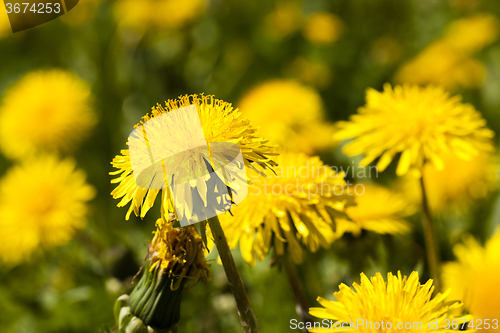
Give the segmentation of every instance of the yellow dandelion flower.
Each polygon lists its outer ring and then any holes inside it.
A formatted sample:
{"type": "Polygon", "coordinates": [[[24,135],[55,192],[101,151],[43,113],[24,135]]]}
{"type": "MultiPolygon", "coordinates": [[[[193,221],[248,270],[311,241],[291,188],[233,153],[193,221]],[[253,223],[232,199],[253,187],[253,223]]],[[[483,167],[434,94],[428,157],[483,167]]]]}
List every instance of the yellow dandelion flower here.
{"type": "Polygon", "coordinates": [[[287,1],[278,4],[273,12],[266,17],[265,24],[268,31],[273,35],[279,38],[283,38],[293,33],[299,29],[302,22],[302,16],[300,7],[299,3],[291,1],[287,1]]]}
{"type": "Polygon", "coordinates": [[[333,130],[333,126],[323,122],[324,115],[323,104],[320,96],[314,89],[290,80],[271,80],[263,83],[253,88],[244,95],[239,103],[240,110],[259,128],[260,133],[282,147],[287,150],[311,154],[332,145],[331,134],[333,130]],[[331,140],[324,140],[329,136],[331,140]]]}
{"type": "Polygon", "coordinates": [[[63,244],[70,240],[77,230],[85,227],[85,217],[88,211],[87,202],[95,196],[94,188],[85,182],[85,175],[83,171],[75,169],[75,163],[70,160],[60,161],[53,156],[43,156],[36,159],[29,159],[9,170],[0,183],[0,233],[1,237],[0,246],[0,260],[7,264],[12,265],[30,260],[34,254],[43,249],[49,249],[63,244]]]}
{"type": "Polygon", "coordinates": [[[470,236],[466,238],[464,244],[459,244],[454,247],[454,252],[458,261],[447,263],[443,266],[443,281],[445,286],[453,291],[452,296],[463,300],[465,307],[470,313],[474,317],[474,321],[469,325],[470,328],[488,332],[498,331],[500,319],[500,296],[499,292],[500,284],[500,231],[497,231],[493,237],[487,241],[484,247],[480,245],[477,241],[470,236]]]}
{"type": "Polygon", "coordinates": [[[90,86],[72,73],[60,70],[30,72],[5,93],[0,110],[0,148],[5,155],[12,158],[22,158],[43,151],[68,151],[87,134],[96,122],[96,118],[90,107],[90,86]]]}
{"type": "MultiPolygon", "coordinates": [[[[238,109],[234,109],[231,104],[217,99],[212,96],[196,95],[182,95],[177,100],[167,100],[164,107],[158,105],[152,108],[152,116],[144,115],[142,123],[166,113],[191,105],[195,105],[197,110],[203,132],[208,143],[217,142],[227,142],[236,144],[240,147],[245,166],[255,170],[256,165],[264,169],[273,167],[277,164],[268,157],[274,155],[271,151],[272,147],[266,145],[267,141],[257,136],[255,129],[249,121],[243,117],[238,109]]],[[[135,215],[143,218],[153,204],[160,190],[143,188],[137,186],[132,170],[129,149],[125,149],[113,159],[112,165],[119,170],[109,173],[120,176],[111,182],[119,184],[111,193],[114,199],[122,198],[117,207],[122,207],[130,203],[130,206],[126,214],[126,220],[134,210],[135,215]]],[[[172,196],[167,194],[167,190],[163,190],[161,202],[162,215],[165,216],[167,212],[175,212],[172,196]]],[[[206,185],[204,193],[200,193],[202,199],[206,196],[206,185]]]]}
{"type": "MultiPolygon", "coordinates": [[[[403,234],[411,231],[411,225],[404,218],[410,215],[415,211],[415,207],[410,203],[399,193],[385,187],[371,183],[357,183],[353,191],[356,204],[345,209],[345,213],[353,223],[343,223],[339,226],[345,226],[347,231],[358,233],[363,229],[382,234],[403,234]]],[[[341,228],[337,227],[337,233],[342,232],[341,228]]]]}
{"type": "MultiPolygon", "coordinates": [[[[475,157],[469,160],[464,160],[449,152],[441,155],[444,166],[443,170],[438,170],[432,165],[428,164],[422,169],[425,176],[424,181],[427,197],[430,207],[433,212],[441,212],[447,209],[461,209],[469,207],[475,200],[486,197],[487,194],[498,187],[498,157],[491,153],[481,152],[475,157]]],[[[399,186],[411,202],[420,202],[421,198],[421,189],[419,181],[413,177],[409,176],[402,178],[399,186]]]]}
{"type": "Polygon", "coordinates": [[[365,158],[359,163],[364,166],[379,158],[377,165],[379,171],[383,171],[391,162],[396,154],[401,153],[396,172],[400,176],[404,175],[411,169],[421,173],[423,165],[429,163],[433,164],[438,170],[442,170],[444,166],[442,155],[448,151],[461,158],[467,160],[479,155],[482,150],[486,152],[494,150],[491,141],[494,133],[486,127],[486,122],[471,104],[462,104],[460,96],[450,97],[448,93],[439,88],[433,87],[422,88],[409,85],[392,87],[386,83],[383,93],[372,89],[367,90],[367,101],[365,106],[358,109],[358,114],[351,116],[350,121],[343,121],[338,123],[338,130],[334,135],[335,139],[340,140],[355,138],[345,146],[343,151],[348,155],[364,154],[365,158]]]}
{"type": "Polygon", "coordinates": [[[324,63],[319,61],[306,59],[301,57],[294,59],[288,67],[287,70],[290,74],[306,84],[319,88],[324,88],[330,84],[331,80],[331,72],[328,66],[324,63]]]}
{"type": "Polygon", "coordinates": [[[277,255],[282,255],[287,251],[296,263],[300,263],[302,259],[302,246],[306,247],[309,251],[314,252],[321,246],[327,248],[337,237],[334,230],[335,226],[334,217],[346,217],[342,213],[344,207],[353,201],[347,190],[343,172],[338,174],[328,166],[323,164],[318,157],[309,157],[300,153],[284,153],[277,157],[278,165],[275,169],[277,175],[261,176],[252,180],[252,184],[247,197],[242,203],[231,210],[233,216],[227,213],[220,216],[220,221],[231,247],[236,248],[239,242],[242,255],[247,263],[254,265],[256,259],[263,260],[274,244],[277,255]]]}
{"type": "Polygon", "coordinates": [[[307,18],[303,31],[304,37],[312,43],[316,44],[321,45],[329,44],[339,39],[342,34],[344,29],[344,25],[341,19],[337,16],[333,14],[325,12],[321,12],[313,14],[307,18]]]}
{"type": "Polygon", "coordinates": [[[399,83],[410,83],[422,85],[433,84],[452,90],[462,86],[468,88],[480,87],[484,81],[485,71],[483,64],[469,55],[458,50],[447,41],[439,40],[430,45],[414,58],[403,65],[396,74],[395,81],[399,83]]]}
{"type": "Polygon", "coordinates": [[[469,53],[477,52],[486,46],[497,40],[500,26],[500,23],[496,16],[489,14],[480,14],[465,18],[455,21],[450,24],[444,37],[444,40],[452,45],[457,50],[469,53]]]}
{"type": "Polygon", "coordinates": [[[176,29],[181,28],[198,17],[205,11],[206,0],[185,0],[181,1],[175,0],[143,0],[139,1],[131,0],[120,0],[115,3],[114,12],[116,18],[121,25],[141,31],[147,28],[172,29],[176,29]],[[165,15],[160,15],[157,13],[169,13],[165,15]]]}
{"type": "Polygon", "coordinates": [[[323,329],[312,326],[311,332],[389,332],[393,331],[404,332],[447,332],[446,325],[452,326],[452,319],[457,319],[457,323],[462,323],[469,317],[455,318],[450,312],[454,309],[459,308],[463,305],[458,301],[445,302],[449,292],[439,293],[432,298],[432,294],[434,290],[433,281],[429,279],[423,286],[419,281],[418,272],[414,271],[409,277],[404,276],[398,271],[397,275],[387,273],[387,283],[379,272],[369,279],[365,274],[361,272],[361,284],[354,283],[352,288],[344,284],[339,285],[339,291],[334,293],[336,301],[330,301],[318,296],[318,302],[324,307],[310,308],[310,315],[332,321],[328,328],[323,329]]]}

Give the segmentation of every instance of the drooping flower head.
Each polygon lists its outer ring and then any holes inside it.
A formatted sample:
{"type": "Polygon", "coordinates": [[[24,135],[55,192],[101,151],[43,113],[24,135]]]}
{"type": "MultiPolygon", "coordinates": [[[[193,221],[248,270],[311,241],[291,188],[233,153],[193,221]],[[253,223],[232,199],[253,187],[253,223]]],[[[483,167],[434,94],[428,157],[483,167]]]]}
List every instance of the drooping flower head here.
{"type": "MultiPolygon", "coordinates": [[[[141,326],[164,330],[168,330],[179,322],[182,293],[195,285],[201,280],[207,283],[210,279],[210,267],[205,258],[205,246],[194,225],[181,228],[173,228],[175,220],[171,215],[169,220],[158,219],[156,224],[157,228],[154,238],[148,248],[148,252],[140,279],[128,298],[124,298],[127,302],[117,302],[127,318],[118,321],[118,326],[125,326],[134,321],[134,317],[139,318],[141,326]]],[[[120,312],[118,316],[125,316],[120,312]]]]}
{"type": "Polygon", "coordinates": [[[95,123],[96,118],[90,107],[90,86],[72,73],[60,70],[52,70],[48,71],[38,71],[29,73],[6,92],[0,107],[0,148],[5,155],[12,158],[23,158],[42,151],[67,152],[88,133],[95,123]]]}
{"type": "Polygon", "coordinates": [[[304,247],[314,253],[320,246],[327,248],[337,237],[335,231],[335,217],[346,217],[343,213],[345,206],[352,203],[352,197],[348,192],[343,173],[337,173],[328,166],[323,164],[318,157],[309,157],[300,153],[282,153],[277,158],[276,175],[263,176],[252,178],[252,183],[247,197],[242,203],[231,210],[233,216],[227,213],[220,216],[220,221],[231,247],[236,248],[239,242],[243,257],[247,263],[254,265],[256,258],[262,261],[274,245],[277,255],[289,254],[296,263],[301,263],[304,247]]]}
{"type": "MultiPolygon", "coordinates": [[[[335,325],[325,329],[311,329],[310,332],[389,332],[393,331],[404,332],[444,332],[450,329],[445,329],[446,323],[451,327],[454,316],[450,314],[451,310],[461,307],[463,305],[458,301],[444,302],[450,292],[439,293],[432,298],[432,294],[434,290],[433,281],[429,279],[423,286],[419,281],[418,272],[414,272],[408,277],[403,277],[399,271],[397,275],[387,273],[387,283],[380,273],[369,279],[365,274],[361,272],[361,284],[354,283],[352,288],[344,284],[339,285],[339,291],[333,294],[337,301],[330,301],[318,296],[318,301],[323,307],[310,309],[310,314],[315,317],[332,320],[338,323],[336,329],[335,325]],[[437,326],[430,326],[430,322],[437,323],[437,326]]],[[[457,321],[461,324],[466,320],[457,321]]]]}
{"type": "Polygon", "coordinates": [[[53,156],[43,156],[36,159],[29,159],[9,170],[0,183],[0,246],[0,260],[6,264],[13,265],[28,261],[45,249],[53,248],[64,244],[72,238],[76,231],[83,228],[86,223],[86,216],[88,209],[87,202],[95,196],[95,189],[86,183],[83,171],[75,169],[75,162],[69,159],[61,161],[53,156]]]}
{"type": "Polygon", "coordinates": [[[488,331],[498,331],[500,324],[500,231],[497,231],[483,246],[470,236],[466,238],[463,244],[458,244],[453,248],[457,261],[448,263],[443,266],[443,279],[444,285],[452,290],[452,296],[463,300],[464,306],[471,314],[475,318],[474,323],[477,329],[488,331]],[[483,324],[488,322],[489,326],[483,324]]]}
{"type": "Polygon", "coordinates": [[[334,127],[324,122],[324,112],[321,97],[314,89],[290,80],[272,80],[261,84],[253,88],[244,95],[239,104],[240,110],[255,126],[259,126],[259,131],[274,143],[289,151],[306,153],[311,154],[332,144],[331,139],[324,137],[330,137],[334,127]]]}
{"type": "MultiPolygon", "coordinates": [[[[425,175],[424,182],[427,196],[431,211],[438,212],[445,212],[451,209],[462,210],[469,208],[476,200],[486,197],[488,193],[498,188],[498,174],[499,168],[497,155],[490,152],[481,152],[476,156],[469,160],[464,160],[449,152],[441,156],[444,163],[444,167],[441,171],[429,163],[422,169],[425,175]]],[[[419,181],[412,176],[402,177],[399,185],[401,189],[406,195],[409,201],[419,203],[422,197],[419,181]]]]}
{"type": "Polygon", "coordinates": [[[366,166],[378,158],[377,168],[382,172],[391,162],[397,154],[401,153],[396,172],[400,176],[405,174],[411,169],[420,173],[424,164],[431,163],[440,171],[444,166],[442,155],[449,152],[463,159],[468,160],[478,155],[483,151],[490,152],[494,150],[491,140],[495,133],[486,127],[486,122],[471,104],[462,104],[460,96],[450,97],[448,93],[439,88],[433,87],[421,88],[417,86],[409,85],[392,87],[386,83],[383,93],[372,89],[367,90],[367,101],[365,106],[358,109],[358,114],[351,116],[349,121],[338,122],[338,132],[333,135],[337,140],[354,139],[345,146],[343,151],[348,155],[364,154],[365,158],[359,164],[366,166]]]}
{"type": "MultiPolygon", "coordinates": [[[[267,141],[257,136],[255,129],[249,121],[243,117],[238,109],[234,109],[231,104],[216,99],[212,96],[196,95],[184,95],[175,100],[167,100],[165,106],[158,105],[152,108],[152,114],[144,116],[140,124],[136,125],[136,128],[151,119],[186,106],[195,105],[205,138],[208,143],[228,143],[238,145],[240,149],[246,167],[258,171],[255,167],[260,167],[262,171],[277,165],[274,161],[270,159],[272,146],[266,145],[267,141]]],[[[122,207],[129,203],[131,203],[126,215],[127,220],[133,210],[136,216],[144,217],[147,212],[152,206],[156,197],[160,191],[159,189],[141,187],[137,184],[132,171],[129,149],[121,150],[121,155],[116,156],[111,163],[117,170],[109,174],[120,176],[111,182],[119,184],[111,193],[114,198],[122,198],[117,207],[122,207]]],[[[175,212],[174,201],[167,189],[163,189],[161,202],[162,206],[162,216],[166,217],[168,212],[175,212]]],[[[202,200],[207,200],[207,188],[198,182],[198,189],[202,200]]],[[[181,161],[187,168],[195,161],[181,161]]],[[[193,203],[192,199],[186,198],[188,205],[193,203]]],[[[182,136],[176,140],[186,140],[182,136]]],[[[161,136],[161,131],[156,134],[161,136]]],[[[224,185],[228,185],[224,180],[224,185]]]]}

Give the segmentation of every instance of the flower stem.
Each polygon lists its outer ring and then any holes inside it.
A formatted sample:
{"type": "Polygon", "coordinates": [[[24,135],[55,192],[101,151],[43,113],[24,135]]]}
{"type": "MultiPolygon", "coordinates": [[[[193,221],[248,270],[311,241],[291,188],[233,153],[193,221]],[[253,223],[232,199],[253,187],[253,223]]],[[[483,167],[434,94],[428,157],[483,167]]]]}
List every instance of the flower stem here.
{"type": "MultiPolygon", "coordinates": [[[[314,322],[313,317],[309,313],[309,307],[306,295],[302,286],[302,284],[295,265],[289,256],[284,257],[285,264],[284,265],[287,276],[293,293],[296,305],[296,311],[300,318],[302,322],[307,323],[309,322],[312,323],[314,322]]],[[[308,331],[305,327],[304,332],[308,331]]]]}
{"type": "Polygon", "coordinates": [[[215,216],[207,220],[214,238],[214,241],[219,253],[229,284],[237,305],[238,312],[244,333],[258,333],[259,331],[257,320],[252,309],[241,278],[236,266],[235,262],[223,231],[217,216],[215,216]]]}
{"type": "Polygon", "coordinates": [[[425,188],[423,174],[420,181],[422,196],[422,207],[424,215],[423,218],[423,224],[424,234],[426,246],[426,251],[429,270],[431,278],[434,280],[434,284],[436,287],[437,292],[441,286],[440,271],[440,256],[436,238],[432,216],[429,207],[427,195],[425,188]]]}

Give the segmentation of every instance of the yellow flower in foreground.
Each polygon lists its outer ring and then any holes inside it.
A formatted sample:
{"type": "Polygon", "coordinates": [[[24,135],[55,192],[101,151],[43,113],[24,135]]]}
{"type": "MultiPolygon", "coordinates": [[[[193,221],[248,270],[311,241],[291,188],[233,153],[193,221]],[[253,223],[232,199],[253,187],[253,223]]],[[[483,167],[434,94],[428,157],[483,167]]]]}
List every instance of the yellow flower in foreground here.
{"type": "Polygon", "coordinates": [[[358,114],[351,116],[350,121],[342,121],[337,124],[338,130],[334,135],[334,139],[341,140],[355,138],[345,146],[343,151],[348,155],[364,154],[365,158],[359,163],[365,167],[379,157],[377,165],[379,171],[383,171],[391,162],[397,153],[401,153],[396,171],[397,175],[402,176],[412,169],[420,172],[424,164],[431,163],[439,170],[444,168],[443,153],[450,152],[463,159],[467,160],[478,156],[482,151],[489,152],[493,151],[491,140],[495,134],[486,127],[486,122],[471,104],[462,104],[460,96],[450,97],[448,93],[439,88],[433,87],[422,88],[408,85],[392,87],[386,83],[383,93],[368,88],[365,106],[358,109],[358,114]]]}
{"type": "Polygon", "coordinates": [[[382,186],[370,183],[357,183],[354,190],[356,205],[347,207],[345,211],[347,215],[354,223],[346,224],[348,223],[340,224],[337,228],[337,232],[342,232],[341,227],[346,226],[350,232],[358,233],[363,229],[375,232],[381,234],[403,234],[409,232],[411,229],[410,223],[403,218],[410,215],[414,212],[414,205],[410,204],[402,195],[396,192],[382,186]]]}
{"type": "MultiPolygon", "coordinates": [[[[437,170],[434,166],[429,164],[425,166],[423,170],[426,192],[431,211],[440,212],[446,209],[462,209],[468,207],[476,200],[484,197],[491,191],[498,188],[498,160],[497,156],[491,153],[481,152],[479,155],[469,160],[463,160],[450,153],[446,153],[441,156],[445,167],[441,170],[437,170]]],[[[408,176],[401,179],[400,187],[411,202],[420,202],[421,198],[421,189],[419,180],[408,176]]]]}
{"type": "Polygon", "coordinates": [[[308,17],[305,24],[303,32],[305,38],[311,42],[315,44],[328,44],[333,42],[339,39],[343,31],[344,27],[343,23],[340,18],[335,15],[325,12],[318,12],[320,13],[315,13],[308,17]]]}
{"type": "Polygon", "coordinates": [[[450,330],[445,328],[447,324],[451,327],[453,318],[460,324],[466,321],[462,318],[455,318],[449,314],[450,310],[462,307],[461,303],[457,301],[445,302],[448,292],[438,294],[431,298],[434,288],[432,279],[421,285],[419,281],[418,272],[414,272],[408,277],[403,277],[399,271],[397,275],[387,273],[387,283],[380,273],[369,279],[365,274],[361,272],[361,284],[354,283],[352,288],[344,284],[339,285],[339,291],[333,294],[337,301],[329,301],[321,297],[317,299],[324,308],[310,308],[310,314],[316,317],[326,319],[329,327],[323,329],[316,327],[309,332],[389,332],[393,331],[402,332],[444,332],[450,330]]]}
{"type": "Polygon", "coordinates": [[[244,260],[251,265],[255,264],[255,259],[263,260],[274,244],[277,255],[289,253],[296,263],[301,263],[303,250],[301,244],[305,246],[309,251],[314,252],[321,246],[327,248],[338,237],[334,230],[336,217],[346,217],[343,213],[344,207],[352,201],[352,196],[348,194],[343,173],[338,174],[320,161],[318,157],[309,157],[303,154],[291,153],[284,153],[277,157],[276,175],[265,177],[252,178],[252,184],[249,189],[248,195],[243,202],[231,210],[233,216],[227,213],[220,216],[220,221],[231,247],[236,248],[239,242],[244,260]]]}
{"type": "Polygon", "coordinates": [[[166,222],[159,218],[156,223],[157,229],[154,237],[149,247],[150,271],[159,266],[159,274],[166,274],[172,278],[175,282],[171,287],[172,291],[178,288],[182,285],[185,289],[196,284],[201,278],[206,284],[210,279],[210,264],[207,263],[205,258],[206,250],[202,240],[195,226],[190,226],[179,228],[173,228],[174,220],[166,222]],[[187,283],[189,285],[183,286],[187,283]]]}
{"type": "MultiPolygon", "coordinates": [[[[153,118],[174,110],[195,104],[204,135],[208,143],[219,142],[228,142],[236,144],[240,147],[246,167],[256,170],[255,167],[259,165],[262,169],[271,168],[277,164],[268,157],[274,155],[271,151],[272,147],[266,145],[267,141],[257,136],[255,129],[249,121],[243,117],[238,109],[234,109],[229,103],[216,99],[212,96],[196,95],[182,95],[178,99],[165,101],[165,107],[158,105],[152,108],[152,116],[146,115],[138,126],[153,118]]],[[[130,203],[130,206],[126,214],[126,220],[134,210],[135,215],[143,218],[148,211],[153,205],[156,197],[161,190],[142,188],[137,185],[132,172],[129,149],[121,150],[121,155],[116,156],[111,163],[117,170],[109,174],[119,176],[110,182],[119,184],[111,193],[114,199],[122,198],[117,207],[122,207],[130,203]]],[[[167,212],[175,212],[173,198],[163,189],[161,201],[162,216],[166,216],[167,212]]],[[[206,197],[206,185],[204,193],[199,192],[202,199],[206,197]]],[[[179,138],[180,141],[186,138],[179,138]]],[[[203,189],[202,184],[199,189],[203,189]]]]}
{"type": "Polygon", "coordinates": [[[205,11],[206,0],[185,0],[181,1],[175,0],[143,0],[139,1],[133,0],[120,0],[115,3],[114,8],[114,13],[116,18],[122,25],[139,30],[142,30],[149,27],[153,28],[170,29],[174,29],[181,28],[193,20],[205,11]],[[165,15],[158,14],[165,13],[165,15]]]}
{"type": "Polygon", "coordinates": [[[16,264],[30,260],[35,253],[43,249],[49,249],[63,244],[72,238],[76,230],[81,229],[85,226],[85,217],[88,209],[87,202],[95,196],[94,188],[85,182],[85,174],[80,170],[75,170],[75,163],[70,160],[60,161],[52,156],[44,156],[37,159],[27,160],[21,164],[10,169],[0,183],[0,239],[0,260],[7,264],[16,264]]]}
{"type": "Polygon", "coordinates": [[[324,122],[324,114],[322,101],[320,95],[313,89],[291,80],[271,80],[263,83],[248,91],[239,102],[239,106],[243,114],[245,114],[254,125],[259,126],[260,133],[275,143],[290,151],[303,152],[310,154],[332,145],[331,135],[334,127],[324,122]],[[330,137],[329,141],[324,137],[330,137]]]}
{"type": "Polygon", "coordinates": [[[0,147],[4,154],[12,158],[22,158],[43,151],[68,151],[79,141],[83,138],[96,122],[96,118],[90,107],[90,86],[75,75],[61,70],[31,72],[25,76],[6,92],[0,107],[0,147]]]}
{"type": "Polygon", "coordinates": [[[495,41],[498,37],[500,22],[494,15],[488,14],[481,14],[465,18],[452,22],[449,27],[444,39],[452,45],[457,50],[470,53],[478,51],[495,41]]]}
{"type": "Polygon", "coordinates": [[[463,300],[465,308],[469,311],[474,318],[474,325],[469,325],[471,329],[475,328],[482,331],[498,331],[500,326],[500,232],[497,231],[495,235],[487,241],[485,247],[482,247],[476,240],[471,237],[466,238],[464,244],[459,244],[454,247],[454,252],[457,258],[456,262],[447,263],[443,267],[443,280],[444,284],[447,288],[451,288],[453,292],[452,296],[463,300]]]}

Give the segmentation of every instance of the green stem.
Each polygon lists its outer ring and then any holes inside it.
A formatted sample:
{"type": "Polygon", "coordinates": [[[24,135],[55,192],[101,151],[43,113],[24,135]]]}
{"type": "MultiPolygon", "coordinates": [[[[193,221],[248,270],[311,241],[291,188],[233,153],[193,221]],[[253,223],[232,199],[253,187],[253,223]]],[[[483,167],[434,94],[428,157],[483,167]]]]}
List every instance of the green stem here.
{"type": "Polygon", "coordinates": [[[435,287],[437,292],[441,288],[440,267],[440,257],[439,250],[437,244],[436,236],[432,216],[429,207],[427,195],[425,188],[423,174],[420,180],[422,195],[422,207],[424,215],[423,218],[423,224],[424,234],[426,246],[426,251],[429,270],[430,275],[434,282],[435,287]]]}
{"type": "Polygon", "coordinates": [[[235,262],[223,231],[217,216],[207,219],[214,238],[214,241],[220,256],[229,284],[231,290],[235,299],[241,323],[245,333],[258,333],[259,331],[257,320],[252,309],[241,278],[236,266],[235,262]]]}
{"type": "MultiPolygon", "coordinates": [[[[302,284],[295,265],[289,256],[284,257],[285,265],[285,270],[293,293],[296,305],[296,311],[300,318],[302,322],[306,323],[308,322],[313,323],[314,321],[313,317],[309,313],[309,307],[306,295],[302,286],[302,284]]],[[[307,332],[308,330],[304,328],[304,332],[307,332]]]]}

